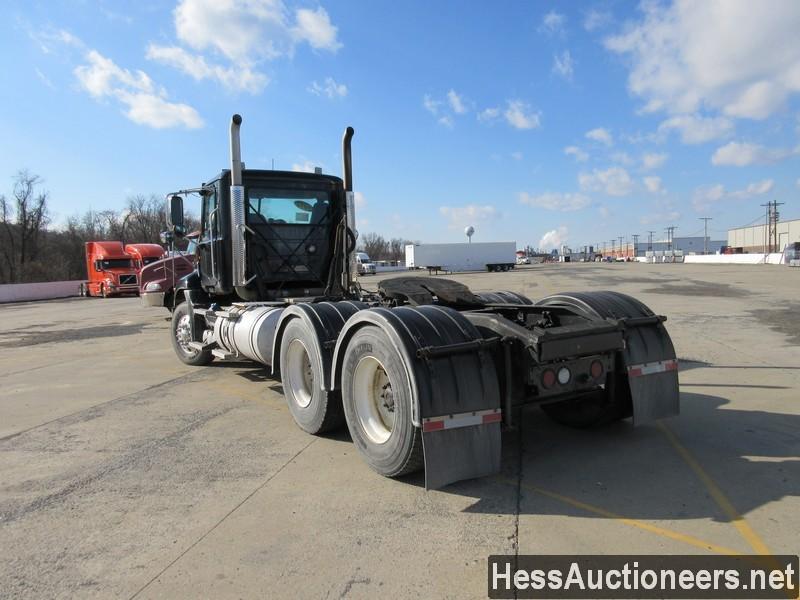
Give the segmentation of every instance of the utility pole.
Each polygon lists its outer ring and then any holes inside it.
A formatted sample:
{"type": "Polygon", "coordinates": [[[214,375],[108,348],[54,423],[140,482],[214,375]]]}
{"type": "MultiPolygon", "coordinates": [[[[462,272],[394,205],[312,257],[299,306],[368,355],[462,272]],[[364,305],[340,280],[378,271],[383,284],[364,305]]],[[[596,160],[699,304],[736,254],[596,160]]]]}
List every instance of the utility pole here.
{"type": "Polygon", "coordinates": [[[708,253],[708,221],[713,219],[709,217],[703,217],[698,219],[704,221],[704,255],[708,253]]]}
{"type": "Polygon", "coordinates": [[[623,251],[623,236],[619,236],[618,238],[619,240],[619,245],[620,255],[623,256],[624,256],[623,251]]]}
{"type": "Polygon", "coordinates": [[[672,250],[672,247],[674,230],[677,229],[677,226],[670,226],[666,228],[666,229],[668,240],[667,238],[668,250],[672,250]]]}
{"type": "Polygon", "coordinates": [[[651,251],[653,250],[653,235],[656,231],[648,230],[648,250],[651,251]]]}
{"type": "Polygon", "coordinates": [[[634,257],[637,256],[637,251],[639,234],[632,234],[633,242],[633,253],[634,257]]]}

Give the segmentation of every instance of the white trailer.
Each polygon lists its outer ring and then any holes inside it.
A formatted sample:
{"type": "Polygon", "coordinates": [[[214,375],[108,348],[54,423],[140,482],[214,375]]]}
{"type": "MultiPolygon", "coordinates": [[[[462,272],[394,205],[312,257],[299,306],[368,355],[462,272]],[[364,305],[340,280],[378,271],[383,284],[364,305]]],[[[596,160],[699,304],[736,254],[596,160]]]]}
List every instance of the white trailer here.
{"type": "Polygon", "coordinates": [[[406,246],[406,264],[408,268],[437,268],[447,271],[474,271],[478,270],[501,271],[513,269],[516,263],[516,242],[492,242],[429,244],[410,244],[406,246]]]}

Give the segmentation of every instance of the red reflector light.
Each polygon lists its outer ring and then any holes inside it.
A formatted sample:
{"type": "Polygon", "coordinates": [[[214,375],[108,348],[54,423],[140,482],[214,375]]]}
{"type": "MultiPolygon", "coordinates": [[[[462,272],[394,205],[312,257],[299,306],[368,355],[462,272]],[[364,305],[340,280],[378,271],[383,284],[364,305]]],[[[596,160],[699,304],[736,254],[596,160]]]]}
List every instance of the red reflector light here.
{"type": "Polygon", "coordinates": [[[592,362],[590,369],[591,375],[594,379],[599,379],[603,375],[604,369],[602,364],[598,359],[592,362]]]}
{"type": "Polygon", "coordinates": [[[548,389],[554,386],[556,382],[556,373],[552,370],[548,369],[543,372],[541,381],[544,388],[548,389]]]}

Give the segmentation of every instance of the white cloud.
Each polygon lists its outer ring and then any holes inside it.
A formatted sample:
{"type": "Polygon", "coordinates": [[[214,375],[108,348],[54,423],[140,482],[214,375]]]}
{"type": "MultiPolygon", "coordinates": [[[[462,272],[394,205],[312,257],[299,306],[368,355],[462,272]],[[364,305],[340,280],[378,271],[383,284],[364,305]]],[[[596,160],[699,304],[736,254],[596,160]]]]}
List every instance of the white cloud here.
{"type": "Polygon", "coordinates": [[[309,92],[319,96],[324,95],[331,99],[347,97],[348,91],[346,84],[338,83],[331,77],[327,77],[322,85],[315,80],[312,82],[308,89],[309,92]]]}
{"type": "Polygon", "coordinates": [[[322,167],[321,163],[315,163],[314,161],[303,159],[303,162],[293,163],[290,169],[295,172],[301,172],[314,173],[317,167],[322,167]]]}
{"type": "Polygon", "coordinates": [[[695,210],[699,212],[707,211],[713,204],[721,200],[726,199],[744,200],[769,193],[774,188],[774,181],[771,179],[766,179],[761,181],[752,183],[745,188],[729,192],[725,188],[722,184],[718,184],[711,186],[702,186],[696,189],[694,193],[692,203],[695,210]]]}
{"type": "Polygon", "coordinates": [[[585,135],[586,138],[602,143],[608,146],[613,145],[613,138],[611,134],[607,129],[603,128],[596,128],[587,132],[585,135]]]}
{"type": "Polygon", "coordinates": [[[52,82],[39,68],[35,68],[35,73],[38,79],[47,87],[53,90],[57,89],[52,82]]]}
{"type": "Polygon", "coordinates": [[[447,93],[447,98],[451,108],[457,114],[465,114],[468,110],[464,103],[463,98],[452,89],[447,93]]]}
{"type": "Polygon", "coordinates": [[[451,115],[444,115],[439,117],[437,121],[440,125],[444,126],[451,129],[454,127],[454,123],[453,119],[451,115]]]}
{"type": "Polygon", "coordinates": [[[609,208],[607,206],[603,205],[603,206],[598,207],[598,212],[603,219],[607,219],[611,216],[611,212],[609,208]]]}
{"type": "Polygon", "coordinates": [[[629,154],[625,152],[616,152],[611,155],[611,161],[627,166],[632,166],[635,162],[633,158],[629,154]]]}
{"type": "Polygon", "coordinates": [[[440,214],[448,220],[448,228],[453,229],[458,229],[470,225],[476,226],[479,223],[492,221],[499,216],[499,212],[493,205],[482,205],[471,204],[463,206],[443,206],[439,208],[440,214]]]}
{"type": "Polygon", "coordinates": [[[541,112],[532,112],[529,105],[519,100],[510,100],[504,115],[507,122],[512,126],[518,129],[524,130],[535,129],[540,126],[540,120],[541,112]]]}
{"type": "Polygon", "coordinates": [[[292,29],[295,39],[306,41],[313,49],[335,52],[343,46],[337,39],[338,28],[331,23],[329,16],[324,8],[319,7],[315,10],[307,9],[297,9],[296,14],[296,24],[292,29]]]}
{"type": "Polygon", "coordinates": [[[777,148],[767,148],[757,144],[737,142],[731,142],[718,148],[712,156],[711,161],[713,165],[720,166],[746,166],[756,164],[768,164],[778,162],[794,154],[798,153],[798,148],[793,150],[777,148]]]}
{"type": "Polygon", "coordinates": [[[608,12],[602,11],[595,9],[591,9],[586,12],[583,25],[586,30],[590,32],[608,26],[613,19],[611,14],[608,12]]]}
{"type": "Polygon", "coordinates": [[[592,173],[580,173],[578,178],[580,186],[583,191],[599,191],[611,196],[624,196],[629,194],[633,188],[633,182],[630,176],[626,170],[620,167],[611,167],[605,170],[594,169],[592,173]]]}
{"type": "Polygon", "coordinates": [[[354,191],[354,201],[356,209],[362,209],[366,207],[367,201],[363,193],[359,191],[354,191]]]}
{"type": "Polygon", "coordinates": [[[703,117],[696,115],[678,115],[668,118],[659,125],[658,132],[667,132],[674,130],[680,132],[682,143],[687,144],[700,144],[729,135],[733,129],[733,121],[725,117],[703,117]]]}
{"type": "Polygon", "coordinates": [[[573,156],[577,162],[584,162],[588,160],[589,156],[585,151],[576,146],[569,146],[564,148],[564,154],[569,156],[573,156]]]}
{"type": "Polygon", "coordinates": [[[203,126],[203,121],[195,109],[186,104],[169,102],[165,91],[156,85],[147,74],[139,70],[132,72],[119,67],[110,59],[105,57],[95,50],[89,50],[85,57],[88,64],[81,65],[74,69],[74,73],[81,87],[96,99],[114,98],[127,108],[125,115],[133,122],[156,128],[165,128],[181,126],[188,128],[198,128],[203,126]]]}
{"type": "Polygon", "coordinates": [[[514,151],[510,155],[513,159],[517,161],[521,161],[523,158],[523,153],[518,151],[514,151]]]}
{"type": "Polygon", "coordinates": [[[555,11],[556,10],[552,10],[544,15],[540,29],[551,34],[563,32],[566,21],[566,16],[555,11]]]}
{"type": "Polygon", "coordinates": [[[430,95],[426,94],[423,98],[423,107],[434,116],[438,115],[439,110],[443,102],[436,100],[432,99],[430,95]]]}
{"type": "Polygon", "coordinates": [[[496,107],[489,107],[480,112],[477,117],[479,121],[486,122],[492,121],[498,118],[500,114],[500,109],[496,107]]]}
{"type": "Polygon", "coordinates": [[[553,56],[553,62],[552,71],[570,82],[572,80],[574,72],[574,62],[568,49],[563,52],[553,56]]]}
{"type": "Polygon", "coordinates": [[[643,225],[649,225],[665,223],[673,223],[681,218],[681,212],[674,210],[667,211],[655,213],[651,213],[640,218],[640,223],[643,225]]]}
{"type": "Polygon", "coordinates": [[[655,194],[662,194],[666,193],[662,186],[662,181],[660,177],[656,176],[648,176],[643,178],[643,182],[648,192],[655,194]]]}
{"type": "Polygon", "coordinates": [[[551,251],[553,249],[558,249],[568,240],[568,228],[564,226],[561,226],[556,229],[551,230],[545,233],[540,240],[538,245],[540,250],[547,252],[551,251]]]}
{"type": "Polygon", "coordinates": [[[642,165],[645,170],[650,170],[660,168],[667,161],[668,155],[664,153],[647,153],[642,156],[642,165]]]}
{"type": "Polygon", "coordinates": [[[260,92],[269,82],[269,78],[265,75],[254,70],[249,65],[223,67],[217,64],[211,64],[201,55],[193,54],[178,46],[161,46],[150,43],[146,52],[146,58],[178,69],[198,81],[206,79],[215,80],[229,89],[246,91],[254,94],[260,92]]]}
{"type": "Polygon", "coordinates": [[[525,192],[519,193],[519,202],[534,207],[557,211],[567,212],[580,210],[586,207],[591,203],[591,199],[586,195],[579,193],[557,193],[547,192],[539,195],[533,196],[525,192]]]}
{"type": "Polygon", "coordinates": [[[643,98],[646,111],[664,111],[674,114],[694,113],[701,107],[716,109],[729,116],[762,119],[768,117],[785,104],[789,96],[800,90],[800,3],[790,0],[772,2],[762,10],[755,10],[751,0],[679,0],[668,5],[654,2],[642,3],[643,19],[619,34],[605,40],[606,48],[629,57],[631,64],[628,85],[631,92],[643,98]]]}
{"type": "Polygon", "coordinates": [[[214,79],[228,88],[256,93],[262,90],[270,79],[255,67],[259,62],[293,55],[297,46],[306,42],[313,50],[322,50],[335,53],[342,45],[337,38],[337,27],[332,24],[325,9],[300,9],[290,12],[281,0],[181,0],[173,11],[177,41],[195,52],[190,52],[178,46],[150,46],[147,57],[179,69],[197,79],[214,79]],[[222,66],[210,62],[203,52],[210,52],[227,60],[229,64],[222,66]]]}

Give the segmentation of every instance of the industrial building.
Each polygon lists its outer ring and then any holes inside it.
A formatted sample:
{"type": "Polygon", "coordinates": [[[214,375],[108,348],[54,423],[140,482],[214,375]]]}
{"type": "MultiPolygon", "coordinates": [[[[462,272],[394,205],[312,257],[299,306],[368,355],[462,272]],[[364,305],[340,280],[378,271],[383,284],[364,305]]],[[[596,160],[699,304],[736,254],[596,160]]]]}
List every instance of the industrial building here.
{"type": "Polygon", "coordinates": [[[734,248],[742,248],[743,253],[755,253],[782,252],[789,243],[800,242],[800,219],[778,222],[773,224],[772,240],[770,244],[770,228],[765,223],[750,226],[731,229],[728,232],[727,246],[734,248]]]}

